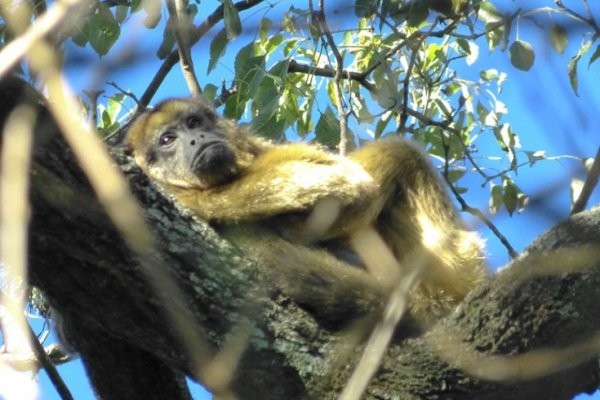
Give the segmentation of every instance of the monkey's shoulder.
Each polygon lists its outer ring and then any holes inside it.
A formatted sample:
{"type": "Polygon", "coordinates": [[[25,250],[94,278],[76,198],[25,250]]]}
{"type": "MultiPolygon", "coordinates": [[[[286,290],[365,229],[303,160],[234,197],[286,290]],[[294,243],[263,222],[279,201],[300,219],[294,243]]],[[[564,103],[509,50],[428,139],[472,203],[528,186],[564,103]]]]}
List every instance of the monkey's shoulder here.
{"type": "Polygon", "coordinates": [[[361,193],[365,194],[376,190],[376,185],[372,178],[362,165],[348,158],[329,153],[316,146],[298,143],[276,146],[259,155],[251,166],[244,172],[246,180],[267,182],[289,194],[302,197],[306,196],[310,197],[314,194],[323,192],[320,196],[329,193],[334,197],[352,199],[361,193]]]}

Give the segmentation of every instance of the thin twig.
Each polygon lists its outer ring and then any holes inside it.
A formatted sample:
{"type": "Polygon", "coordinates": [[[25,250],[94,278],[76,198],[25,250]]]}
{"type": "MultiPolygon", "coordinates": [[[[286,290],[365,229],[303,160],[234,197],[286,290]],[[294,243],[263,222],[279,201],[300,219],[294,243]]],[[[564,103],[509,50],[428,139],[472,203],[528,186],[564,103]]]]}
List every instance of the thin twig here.
{"type": "Polygon", "coordinates": [[[592,14],[588,4],[584,0],[584,6],[586,6],[586,10],[590,18],[587,18],[573,10],[565,6],[562,1],[558,0],[555,3],[559,9],[563,10],[563,11],[577,20],[586,24],[590,26],[595,32],[596,36],[600,36],[600,27],[597,23],[592,14]]]}
{"type": "Polygon", "coordinates": [[[336,60],[336,67],[332,82],[334,91],[334,95],[339,118],[340,132],[339,151],[340,155],[345,155],[348,150],[354,149],[354,141],[348,130],[348,116],[345,111],[343,104],[343,97],[341,87],[341,81],[344,71],[343,58],[338,49],[327,22],[324,10],[324,0],[319,0],[319,11],[312,16],[317,20],[320,30],[325,36],[327,42],[336,60]]]}
{"type": "Polygon", "coordinates": [[[424,41],[431,33],[435,27],[437,23],[437,18],[436,22],[432,23],[432,24],[428,32],[423,34],[417,39],[418,41],[413,50],[411,56],[407,70],[405,76],[403,83],[403,94],[402,109],[400,115],[400,121],[396,130],[396,134],[401,134],[404,132],[406,124],[408,117],[408,99],[410,79],[412,74],[412,71],[416,62],[417,55],[420,48],[424,41]]]}
{"type": "Polygon", "coordinates": [[[169,20],[169,24],[174,33],[176,38],[180,64],[183,75],[191,94],[194,96],[200,95],[202,91],[197,79],[191,55],[191,50],[189,40],[189,33],[191,24],[184,8],[183,0],[167,0],[167,6],[170,15],[169,20]]]}
{"type": "Polygon", "coordinates": [[[589,199],[598,182],[600,174],[600,146],[597,152],[593,163],[586,180],[580,193],[577,199],[573,205],[570,215],[572,215],[582,211],[586,206],[589,199]]]}
{"type": "Polygon", "coordinates": [[[444,170],[443,177],[455,197],[461,206],[461,210],[469,213],[475,216],[487,226],[507,249],[508,252],[511,259],[517,258],[518,254],[506,238],[488,218],[477,208],[469,206],[462,196],[458,192],[452,183],[449,178],[449,146],[446,142],[442,134],[441,138],[444,151],[444,170]]]}
{"type": "MultiPolygon", "coordinates": [[[[177,50],[174,50],[166,57],[158,71],[155,75],[140,99],[140,103],[144,108],[149,104],[156,92],[171,69],[179,60],[179,54],[177,50]]],[[[220,5],[213,13],[208,16],[206,20],[197,27],[190,39],[190,46],[196,43],[201,38],[224,17],[224,6],[220,5]]],[[[259,4],[264,0],[243,0],[233,5],[239,12],[253,7],[258,4],[259,4]]]]}
{"type": "Polygon", "coordinates": [[[55,366],[49,357],[44,348],[29,325],[28,324],[28,329],[31,343],[33,347],[36,357],[39,363],[44,369],[54,387],[62,400],[72,400],[74,399],[66,384],[58,372],[55,366]]]}
{"type": "Polygon", "coordinates": [[[111,82],[107,82],[108,85],[114,87],[117,91],[126,96],[130,98],[135,102],[138,109],[138,111],[144,111],[145,109],[141,107],[141,104],[139,99],[133,92],[126,90],[119,86],[116,82],[112,81],[111,82]]]}

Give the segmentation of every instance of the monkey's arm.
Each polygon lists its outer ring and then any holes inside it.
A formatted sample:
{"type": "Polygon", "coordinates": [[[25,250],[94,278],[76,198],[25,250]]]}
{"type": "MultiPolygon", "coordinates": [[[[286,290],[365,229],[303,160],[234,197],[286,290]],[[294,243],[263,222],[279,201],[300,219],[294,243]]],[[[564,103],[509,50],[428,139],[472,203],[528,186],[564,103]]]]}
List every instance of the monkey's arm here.
{"type": "Polygon", "coordinates": [[[340,208],[368,204],[376,194],[377,188],[370,176],[359,164],[342,158],[329,155],[304,146],[284,146],[259,157],[256,161],[242,176],[228,184],[202,191],[174,191],[175,196],[184,205],[192,210],[200,217],[208,221],[230,224],[253,220],[259,220],[289,213],[309,211],[322,200],[332,200],[338,203],[340,208]]]}

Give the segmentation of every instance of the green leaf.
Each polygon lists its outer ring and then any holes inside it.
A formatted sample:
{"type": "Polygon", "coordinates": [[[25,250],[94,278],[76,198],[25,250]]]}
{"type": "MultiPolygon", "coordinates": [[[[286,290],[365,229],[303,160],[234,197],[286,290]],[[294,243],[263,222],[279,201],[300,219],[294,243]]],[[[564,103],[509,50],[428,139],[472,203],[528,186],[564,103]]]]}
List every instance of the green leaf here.
{"type": "Polygon", "coordinates": [[[515,210],[521,213],[527,205],[529,201],[529,199],[518,187],[510,178],[503,178],[503,193],[502,197],[504,205],[511,216],[515,210]]]}
{"type": "Polygon", "coordinates": [[[239,92],[245,96],[252,97],[256,94],[256,90],[263,80],[265,76],[265,55],[255,56],[254,43],[252,42],[240,50],[237,55],[235,61],[235,74],[239,92]]]}
{"type": "Polygon", "coordinates": [[[320,143],[327,146],[332,148],[338,145],[340,140],[340,128],[339,121],[337,117],[328,106],[325,112],[326,113],[322,113],[316,126],[315,130],[316,140],[320,143]]]}
{"type": "Polygon", "coordinates": [[[513,213],[516,210],[518,201],[518,190],[513,181],[509,179],[505,179],[503,182],[503,203],[511,217],[513,213]]]}
{"type": "Polygon", "coordinates": [[[490,196],[489,203],[488,207],[489,207],[490,214],[495,215],[503,204],[503,198],[502,187],[492,183],[490,196]]]}
{"type": "Polygon", "coordinates": [[[120,24],[124,23],[128,13],[129,7],[124,5],[117,5],[116,8],[115,13],[115,17],[118,23],[120,24]]]}
{"type": "Polygon", "coordinates": [[[207,76],[216,67],[220,58],[224,55],[228,42],[227,34],[225,29],[222,29],[213,39],[210,46],[210,57],[207,70],[207,76]]]}
{"type": "Polygon", "coordinates": [[[84,47],[88,42],[88,37],[87,33],[88,29],[87,20],[86,23],[81,29],[75,31],[71,36],[73,43],[80,47],[84,47]]]}
{"type": "Polygon", "coordinates": [[[269,38],[268,39],[265,44],[265,50],[268,55],[278,48],[281,43],[283,43],[284,39],[282,36],[277,34],[278,35],[274,35],[269,38]]]}
{"type": "Polygon", "coordinates": [[[426,1],[412,1],[408,11],[407,24],[412,27],[417,27],[426,20],[429,14],[429,9],[428,5],[426,1]]]}
{"type": "Polygon", "coordinates": [[[272,79],[277,86],[283,86],[286,81],[288,76],[288,72],[290,61],[290,59],[285,59],[274,64],[268,72],[267,76],[272,79]]]}
{"type": "Polygon", "coordinates": [[[360,18],[365,17],[369,17],[373,15],[377,11],[378,5],[378,0],[356,0],[355,5],[355,15],[360,18]]]}
{"type": "Polygon", "coordinates": [[[469,66],[474,64],[477,59],[479,55],[479,46],[473,42],[467,41],[465,39],[463,44],[459,43],[459,44],[464,51],[466,56],[466,62],[469,66]],[[467,47],[462,47],[465,46],[467,47]]]}
{"type": "Polygon", "coordinates": [[[572,57],[568,64],[567,69],[567,71],[569,78],[570,83],[573,90],[576,96],[580,96],[578,94],[578,86],[577,65],[580,58],[576,55],[576,56],[572,57]]]}
{"type": "Polygon", "coordinates": [[[223,0],[224,12],[224,21],[226,29],[228,39],[231,40],[237,37],[241,32],[241,23],[238,11],[233,4],[232,0],[223,0]]]}
{"type": "Polygon", "coordinates": [[[227,98],[223,112],[223,115],[227,118],[239,120],[243,114],[245,110],[248,99],[246,96],[241,95],[238,90],[234,95],[227,98]]]}
{"type": "Polygon", "coordinates": [[[174,47],[175,47],[176,39],[174,31],[171,28],[169,23],[165,27],[163,34],[163,38],[161,43],[157,51],[157,57],[162,60],[166,58],[174,47]]]}
{"type": "Polygon", "coordinates": [[[591,57],[589,62],[588,67],[589,68],[593,62],[595,62],[598,57],[600,57],[600,46],[599,44],[596,48],[596,49],[591,57]]]}
{"type": "Polygon", "coordinates": [[[297,121],[296,126],[297,131],[299,136],[303,138],[314,131],[314,127],[312,115],[312,102],[307,102],[300,107],[300,116],[297,121]]]}
{"type": "Polygon", "coordinates": [[[499,22],[502,18],[501,14],[497,10],[493,4],[488,1],[483,1],[480,5],[478,11],[478,18],[482,21],[487,24],[492,23],[499,22]]]}
{"type": "Polygon", "coordinates": [[[252,126],[254,131],[258,132],[261,136],[276,140],[283,138],[286,125],[284,120],[278,114],[280,107],[280,94],[272,79],[264,79],[252,103],[252,111],[255,116],[252,121],[252,126]]]}
{"type": "Polygon", "coordinates": [[[107,106],[107,110],[110,116],[112,121],[116,121],[119,114],[121,110],[123,105],[123,101],[125,98],[125,94],[119,93],[112,95],[109,99],[107,106]]]}
{"type": "Polygon", "coordinates": [[[525,151],[526,156],[527,155],[530,166],[532,166],[538,161],[546,159],[545,155],[545,151],[541,150],[537,150],[539,151],[525,151]]]}
{"type": "Polygon", "coordinates": [[[265,17],[263,17],[260,22],[259,27],[259,37],[261,42],[265,41],[269,32],[273,25],[273,22],[269,19],[265,17]]]}
{"type": "Polygon", "coordinates": [[[100,57],[106,55],[118,38],[120,34],[120,27],[113,15],[106,5],[100,3],[96,12],[94,15],[90,16],[88,25],[89,41],[92,47],[100,57]]]}
{"type": "Polygon", "coordinates": [[[493,23],[487,23],[485,28],[486,32],[486,37],[490,51],[495,50],[503,39],[504,39],[506,34],[506,30],[504,25],[497,26],[493,23]]]}
{"type": "Polygon", "coordinates": [[[393,113],[391,112],[385,112],[379,120],[376,125],[374,134],[374,138],[380,138],[384,132],[384,131],[389,123],[393,118],[393,113]]]}
{"type": "Polygon", "coordinates": [[[577,68],[579,60],[588,52],[592,44],[591,40],[583,44],[576,55],[572,57],[568,64],[567,69],[568,74],[572,89],[573,89],[574,93],[578,96],[578,83],[577,68]]]}
{"type": "Polygon", "coordinates": [[[509,47],[510,60],[513,66],[518,69],[525,71],[528,71],[532,66],[534,62],[535,54],[531,45],[527,42],[521,40],[517,40],[509,47]]]}
{"type": "Polygon", "coordinates": [[[205,100],[210,103],[213,103],[217,95],[217,90],[218,90],[217,86],[214,85],[209,83],[204,88],[202,92],[202,94],[205,100]]]}
{"type": "Polygon", "coordinates": [[[480,77],[485,81],[490,81],[497,78],[499,75],[499,74],[498,70],[494,69],[487,69],[489,70],[484,70],[480,71],[480,77]]]}
{"type": "Polygon", "coordinates": [[[555,51],[562,55],[567,47],[568,41],[568,35],[564,27],[558,24],[554,24],[551,29],[550,37],[551,43],[555,51]]]}
{"type": "Polygon", "coordinates": [[[465,175],[466,171],[467,170],[461,169],[452,169],[448,171],[448,180],[453,183],[455,183],[465,175]]]}
{"type": "Polygon", "coordinates": [[[519,139],[517,135],[511,130],[510,124],[505,123],[498,127],[494,127],[493,131],[499,145],[502,150],[508,153],[509,160],[514,169],[516,167],[517,159],[515,149],[516,148],[520,147],[519,139]]]}
{"type": "Polygon", "coordinates": [[[102,111],[101,116],[101,120],[99,128],[102,129],[104,129],[110,126],[112,122],[112,121],[111,117],[109,113],[106,109],[102,111]]]}

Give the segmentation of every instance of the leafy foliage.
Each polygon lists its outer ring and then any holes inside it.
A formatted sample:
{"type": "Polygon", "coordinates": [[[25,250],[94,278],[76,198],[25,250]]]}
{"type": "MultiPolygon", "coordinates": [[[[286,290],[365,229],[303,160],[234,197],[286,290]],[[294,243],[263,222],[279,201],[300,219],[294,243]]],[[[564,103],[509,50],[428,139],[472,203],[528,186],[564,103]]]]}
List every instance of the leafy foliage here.
{"type": "MultiPolygon", "coordinates": [[[[242,16],[240,9],[259,5],[222,0],[211,15],[195,1],[184,2],[184,21],[175,20],[158,1],[136,0],[128,3],[99,3],[75,27],[64,32],[77,46],[90,47],[100,58],[109,54],[127,25],[141,18],[146,29],[163,31],[162,40],[156,51],[158,58],[167,60],[176,50],[176,27],[180,24],[205,47],[206,76],[198,71],[206,98],[224,105],[223,115],[235,119],[248,119],[255,131],[275,141],[300,139],[316,141],[333,149],[340,143],[340,129],[345,125],[353,143],[394,134],[412,136],[442,161],[446,177],[461,193],[460,180],[470,172],[476,172],[490,188],[490,211],[495,212],[503,205],[510,214],[525,207],[527,198],[512,181],[519,168],[547,158],[536,149],[525,152],[527,162],[523,160],[518,133],[504,120],[508,110],[500,99],[503,84],[512,71],[503,72],[495,69],[482,69],[475,75],[482,47],[492,51],[506,51],[515,69],[527,71],[535,67],[535,48],[532,40],[523,36],[519,30],[524,23],[543,29],[555,51],[560,55],[572,53],[566,72],[574,92],[578,91],[578,65],[587,56],[589,66],[600,57],[599,36],[587,33],[579,49],[574,49],[565,20],[593,28],[595,20],[579,10],[568,8],[561,2],[549,2],[546,7],[509,13],[499,11],[492,0],[356,0],[353,10],[319,10],[310,2],[291,3],[263,8],[264,13],[242,16]],[[491,137],[497,145],[496,152],[504,156],[474,157],[480,141],[491,137]],[[229,51],[236,53],[230,76],[223,81],[215,72],[229,51]],[[203,36],[211,27],[215,34],[203,36]],[[326,25],[324,17],[333,22],[326,25]]],[[[105,135],[118,129],[125,96],[121,92],[99,108],[99,131],[105,135]]],[[[0,27],[1,43],[9,43],[14,36],[3,22],[0,27]]]]}

